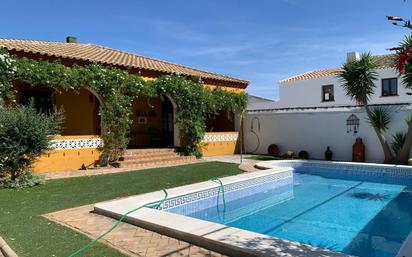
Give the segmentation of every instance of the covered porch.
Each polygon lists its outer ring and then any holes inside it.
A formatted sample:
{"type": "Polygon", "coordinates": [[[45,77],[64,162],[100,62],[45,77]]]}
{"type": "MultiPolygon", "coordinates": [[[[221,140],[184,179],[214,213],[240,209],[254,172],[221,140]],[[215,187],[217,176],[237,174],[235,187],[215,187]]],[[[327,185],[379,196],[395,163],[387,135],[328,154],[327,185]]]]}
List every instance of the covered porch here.
{"type": "MultiPolygon", "coordinates": [[[[52,143],[52,150],[41,156],[35,164],[33,170],[40,173],[47,172],[87,169],[95,167],[100,157],[103,144],[101,120],[99,113],[101,101],[98,95],[85,87],[78,91],[71,90],[58,92],[46,87],[33,87],[27,84],[16,82],[15,87],[17,94],[16,100],[18,104],[28,105],[31,101],[37,110],[46,113],[56,110],[62,110],[65,118],[62,127],[61,135],[56,135],[52,143]]],[[[168,151],[178,149],[184,141],[176,123],[176,105],[171,97],[155,97],[137,96],[134,100],[132,106],[132,122],[129,137],[128,150],[125,155],[125,167],[132,165],[140,166],[148,163],[163,165],[162,161],[169,163],[179,163],[184,160],[192,160],[192,158],[180,158],[176,151],[168,151]]],[[[239,134],[236,130],[236,118],[234,114],[223,111],[215,116],[207,119],[206,133],[202,142],[202,151],[204,156],[209,156],[233,154],[239,150],[238,138],[239,134]]]]}

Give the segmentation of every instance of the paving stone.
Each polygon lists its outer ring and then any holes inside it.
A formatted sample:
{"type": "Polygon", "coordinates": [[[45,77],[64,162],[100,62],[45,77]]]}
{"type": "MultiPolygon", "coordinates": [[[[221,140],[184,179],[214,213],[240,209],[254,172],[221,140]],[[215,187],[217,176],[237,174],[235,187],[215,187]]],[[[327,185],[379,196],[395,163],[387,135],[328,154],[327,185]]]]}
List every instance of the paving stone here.
{"type": "MultiPolygon", "coordinates": [[[[222,255],[197,246],[192,245],[186,242],[165,236],[127,223],[122,223],[113,231],[104,237],[101,242],[106,244],[123,252],[130,256],[147,257],[202,257],[206,256],[215,257],[222,257],[222,255]]],[[[46,218],[76,230],[92,238],[95,238],[112,226],[117,220],[93,213],[93,205],[89,205],[60,211],[44,215],[46,218]]]]}

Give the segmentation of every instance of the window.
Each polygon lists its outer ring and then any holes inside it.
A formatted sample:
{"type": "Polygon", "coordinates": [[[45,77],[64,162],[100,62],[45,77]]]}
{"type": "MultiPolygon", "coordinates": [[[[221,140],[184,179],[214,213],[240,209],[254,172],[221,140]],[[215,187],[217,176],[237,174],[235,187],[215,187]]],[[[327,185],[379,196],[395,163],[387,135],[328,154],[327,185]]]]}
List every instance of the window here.
{"type": "Polygon", "coordinates": [[[397,90],[397,78],[390,78],[388,79],[382,79],[382,96],[396,96],[398,95],[397,90]]]}
{"type": "Polygon", "coordinates": [[[322,86],[322,100],[323,102],[334,101],[334,94],[333,85],[324,85],[326,86],[322,86]]]}

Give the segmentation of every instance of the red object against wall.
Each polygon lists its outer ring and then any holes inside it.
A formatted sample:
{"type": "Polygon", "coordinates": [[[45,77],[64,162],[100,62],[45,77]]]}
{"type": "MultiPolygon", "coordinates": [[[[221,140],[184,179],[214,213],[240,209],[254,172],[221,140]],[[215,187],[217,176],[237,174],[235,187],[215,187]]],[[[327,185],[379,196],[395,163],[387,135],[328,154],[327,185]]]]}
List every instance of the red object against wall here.
{"type": "Polygon", "coordinates": [[[362,143],[362,138],[358,137],[357,139],[356,137],[356,142],[353,144],[352,159],[353,162],[365,162],[365,146],[363,142],[362,143]]]}

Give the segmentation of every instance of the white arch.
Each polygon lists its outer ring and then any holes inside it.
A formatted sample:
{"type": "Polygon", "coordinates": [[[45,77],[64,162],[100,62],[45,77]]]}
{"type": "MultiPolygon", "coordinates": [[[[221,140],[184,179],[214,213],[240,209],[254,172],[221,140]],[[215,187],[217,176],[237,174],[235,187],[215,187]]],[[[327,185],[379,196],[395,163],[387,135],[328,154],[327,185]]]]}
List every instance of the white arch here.
{"type": "MultiPolygon", "coordinates": [[[[83,87],[97,98],[96,99],[99,101],[99,108],[101,107],[103,103],[101,98],[99,94],[92,89],[88,87],[83,87]]],[[[104,133],[104,128],[102,119],[100,119],[100,135],[103,135],[104,133]]]]}
{"type": "Polygon", "coordinates": [[[174,127],[173,131],[174,135],[174,146],[176,147],[180,147],[181,145],[180,130],[178,126],[176,121],[177,109],[177,105],[173,98],[168,94],[165,94],[165,95],[172,104],[173,108],[173,121],[174,127]]]}

